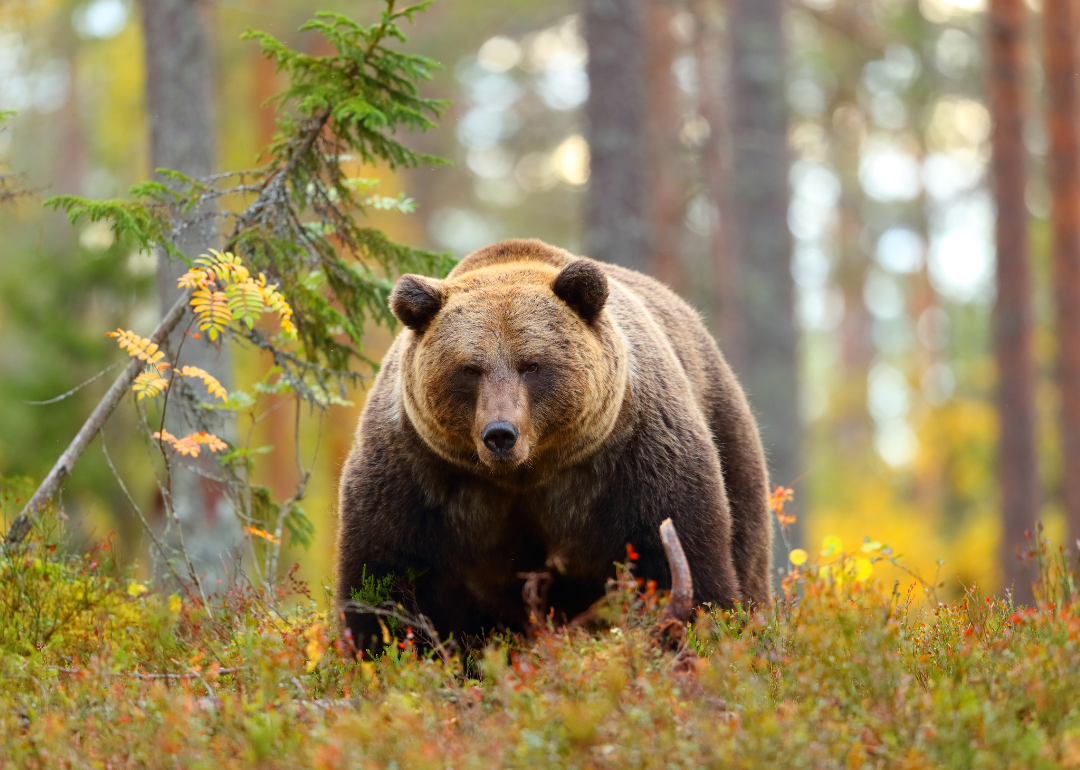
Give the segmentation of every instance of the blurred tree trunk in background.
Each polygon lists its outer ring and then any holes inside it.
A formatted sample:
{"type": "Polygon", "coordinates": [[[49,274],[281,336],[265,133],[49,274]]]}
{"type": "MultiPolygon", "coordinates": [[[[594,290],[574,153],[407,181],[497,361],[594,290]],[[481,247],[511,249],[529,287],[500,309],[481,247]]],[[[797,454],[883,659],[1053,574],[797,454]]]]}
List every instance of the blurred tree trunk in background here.
{"type": "Polygon", "coordinates": [[[700,112],[709,126],[709,135],[704,148],[702,160],[705,187],[711,206],[708,248],[713,280],[713,302],[708,312],[727,361],[737,372],[745,368],[744,337],[739,282],[740,274],[736,251],[737,226],[733,216],[731,132],[729,109],[730,100],[730,70],[725,53],[730,45],[718,0],[694,0],[693,9],[697,22],[694,53],[697,63],[700,112]]]}
{"type": "Polygon", "coordinates": [[[843,309],[836,334],[839,345],[839,362],[844,374],[834,399],[838,405],[835,435],[840,449],[851,458],[863,454],[872,443],[874,424],[868,411],[869,375],[875,350],[871,334],[873,320],[866,303],[864,290],[869,266],[865,247],[861,242],[866,225],[864,218],[865,199],[859,177],[860,149],[867,133],[866,118],[857,107],[856,83],[850,82],[849,101],[836,110],[838,131],[843,138],[837,141],[832,154],[833,164],[840,181],[840,193],[837,206],[836,259],[835,272],[836,282],[843,299],[843,309]]]}
{"type": "Polygon", "coordinates": [[[650,273],[653,263],[651,220],[648,208],[647,131],[647,106],[645,56],[645,0],[584,0],[582,10],[588,52],[587,71],[590,87],[586,108],[588,145],[590,150],[590,179],[586,208],[586,240],[588,256],[650,273]]]}
{"type": "MultiPolygon", "coordinates": [[[[733,209],[738,226],[737,235],[745,340],[746,362],[739,374],[757,415],[769,460],[771,483],[791,486],[802,473],[802,434],[798,398],[798,348],[794,317],[794,289],[791,271],[792,237],[787,222],[789,199],[788,183],[789,163],[785,70],[786,50],[782,24],[784,0],[728,0],[731,48],[733,179],[733,209]]],[[[791,543],[802,541],[799,528],[787,532],[791,543]]],[[[786,554],[776,553],[777,567],[786,563],[786,554]]]]}
{"type": "Polygon", "coordinates": [[[1033,529],[1038,511],[1038,485],[1035,434],[1036,416],[1031,275],[1028,254],[1028,217],[1025,199],[1026,181],[1026,153],[1023,137],[1025,114],[1025,63],[1024,26],[1026,13],[1024,0],[990,0],[988,13],[989,57],[988,61],[990,108],[992,119],[992,186],[996,204],[997,296],[993,324],[998,383],[999,441],[999,470],[1003,524],[1001,559],[1004,588],[1011,586],[1019,602],[1032,600],[1030,578],[1014,554],[1024,543],[1024,532],[1033,529]]]}
{"type": "Polygon", "coordinates": [[[1061,401],[1060,432],[1063,458],[1062,491],[1070,544],[1080,538],[1080,102],[1077,97],[1076,73],[1080,58],[1080,50],[1077,26],[1080,21],[1073,0],[1043,0],[1043,21],[1049,151],[1048,175],[1052,195],[1051,212],[1054,287],[1056,301],[1057,353],[1057,377],[1061,401]]]}
{"type": "Polygon", "coordinates": [[[679,134],[681,121],[677,103],[677,87],[673,73],[676,45],[672,29],[676,8],[672,0],[645,0],[646,78],[647,97],[648,207],[652,222],[653,246],[653,274],[680,294],[686,297],[685,272],[682,265],[683,191],[686,181],[681,173],[682,155],[679,134]]]}
{"type": "MultiPolygon", "coordinates": [[[[77,85],[79,81],[79,57],[70,55],[68,63],[72,87],[67,90],[66,97],[57,115],[60,128],[61,145],[59,151],[61,161],[58,168],[57,193],[82,195],[84,185],[86,146],[80,101],[81,92],[77,85]]],[[[61,27],[65,45],[69,51],[75,47],[72,39],[74,35],[70,25],[61,27]]]]}
{"type": "MultiPolygon", "coordinates": [[[[208,177],[214,170],[216,140],[212,88],[212,46],[204,13],[209,9],[199,0],[142,0],[142,10],[146,63],[146,102],[149,127],[151,168],[172,168],[195,178],[208,177]]],[[[223,484],[187,468],[184,462],[172,461],[172,506],[183,528],[188,551],[196,563],[196,569],[220,576],[222,556],[228,562],[231,549],[240,544],[239,528],[233,516],[223,484]]],[[[188,389],[189,398],[181,398],[186,379],[175,382],[169,399],[166,429],[177,436],[207,428],[230,440],[227,430],[217,425],[207,425],[207,412],[196,409],[198,402],[210,399],[203,390],[188,389]]],[[[179,363],[204,368],[229,388],[231,380],[230,360],[224,347],[216,349],[205,339],[184,338],[184,330],[180,327],[168,340],[174,353],[183,344],[179,363]]],[[[186,215],[175,244],[192,259],[218,243],[215,206],[205,205],[186,215]]],[[[177,279],[186,269],[184,264],[159,253],[158,292],[161,309],[169,308],[178,296],[177,279]]],[[[222,470],[209,452],[189,464],[211,476],[221,476],[222,470]]]]}

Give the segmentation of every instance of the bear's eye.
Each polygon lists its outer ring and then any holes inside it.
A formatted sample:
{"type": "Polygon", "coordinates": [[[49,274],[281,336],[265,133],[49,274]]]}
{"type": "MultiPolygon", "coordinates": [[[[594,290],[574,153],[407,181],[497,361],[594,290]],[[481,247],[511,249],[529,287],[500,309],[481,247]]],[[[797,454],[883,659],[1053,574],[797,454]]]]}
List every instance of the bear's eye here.
{"type": "Polygon", "coordinates": [[[534,373],[538,371],[539,367],[537,363],[529,363],[523,368],[522,372],[526,374],[534,373]]]}
{"type": "Polygon", "coordinates": [[[470,365],[465,365],[462,370],[463,374],[469,377],[479,377],[481,373],[478,368],[470,365]]]}

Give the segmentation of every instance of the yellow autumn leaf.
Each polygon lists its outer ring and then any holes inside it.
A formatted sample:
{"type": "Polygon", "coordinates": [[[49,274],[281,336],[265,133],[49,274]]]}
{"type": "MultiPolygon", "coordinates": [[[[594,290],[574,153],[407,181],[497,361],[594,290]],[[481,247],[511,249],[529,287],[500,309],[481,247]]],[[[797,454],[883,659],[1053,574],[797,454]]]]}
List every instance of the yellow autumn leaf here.
{"type": "Polygon", "coordinates": [[[843,549],[843,545],[842,541],[838,536],[832,535],[828,535],[822,539],[822,548],[820,552],[820,556],[831,556],[836,554],[843,549]]]}
{"type": "Polygon", "coordinates": [[[871,577],[873,573],[873,566],[868,558],[859,556],[855,558],[847,565],[846,572],[849,577],[856,581],[862,582],[871,577]]]}
{"type": "Polygon", "coordinates": [[[126,592],[131,596],[136,598],[147,591],[145,584],[141,584],[135,581],[130,581],[126,592]]]}
{"type": "Polygon", "coordinates": [[[881,549],[883,545],[881,542],[868,540],[861,546],[860,550],[865,553],[872,553],[881,549]]]}
{"type": "Polygon", "coordinates": [[[159,345],[130,331],[117,328],[116,332],[108,332],[105,336],[117,338],[118,344],[121,349],[127,350],[129,355],[156,365],[164,358],[165,353],[159,349],[159,345]]]}
{"type": "Polygon", "coordinates": [[[154,397],[161,394],[169,385],[169,381],[164,378],[156,371],[147,371],[139,374],[133,383],[132,389],[137,395],[137,399],[140,400],[147,396],[154,397]]]}
{"type": "Polygon", "coordinates": [[[168,605],[170,612],[177,615],[180,613],[182,606],[182,601],[179,594],[175,593],[168,597],[168,605]]]}
{"type": "Polygon", "coordinates": [[[218,380],[203,369],[197,367],[185,365],[178,370],[177,374],[186,377],[194,378],[202,380],[205,384],[209,393],[223,400],[227,400],[228,396],[227,392],[218,380]]]}
{"type": "Polygon", "coordinates": [[[322,628],[321,624],[314,624],[304,631],[304,635],[307,640],[306,651],[308,659],[306,668],[309,673],[317,666],[325,651],[325,647],[322,643],[322,628]]]}
{"type": "Polygon", "coordinates": [[[795,548],[789,554],[789,559],[792,564],[796,566],[799,566],[807,562],[808,557],[808,553],[804,550],[800,548],[795,548]]]}

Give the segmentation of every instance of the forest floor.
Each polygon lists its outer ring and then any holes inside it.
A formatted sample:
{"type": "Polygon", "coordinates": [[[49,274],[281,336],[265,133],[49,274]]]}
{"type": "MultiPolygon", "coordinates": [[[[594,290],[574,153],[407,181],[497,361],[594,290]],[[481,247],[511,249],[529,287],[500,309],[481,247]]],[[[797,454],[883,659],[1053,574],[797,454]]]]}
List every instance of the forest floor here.
{"type": "Polygon", "coordinates": [[[407,638],[379,661],[354,662],[345,651],[324,597],[314,598],[294,582],[273,608],[260,591],[238,585],[204,603],[191,593],[161,594],[111,565],[107,543],[75,559],[40,539],[13,553],[0,554],[0,768],[294,768],[711,767],[1080,768],[1080,607],[1076,572],[1061,554],[1040,553],[1039,603],[1027,609],[973,591],[951,603],[932,602],[926,585],[881,585],[866,568],[865,555],[836,554],[829,569],[804,564],[784,581],[788,598],[756,613],[699,611],[680,650],[658,643],[654,626],[666,599],[623,569],[599,610],[606,627],[589,631],[543,627],[531,636],[498,639],[465,666],[458,655],[424,651],[407,638]]]}

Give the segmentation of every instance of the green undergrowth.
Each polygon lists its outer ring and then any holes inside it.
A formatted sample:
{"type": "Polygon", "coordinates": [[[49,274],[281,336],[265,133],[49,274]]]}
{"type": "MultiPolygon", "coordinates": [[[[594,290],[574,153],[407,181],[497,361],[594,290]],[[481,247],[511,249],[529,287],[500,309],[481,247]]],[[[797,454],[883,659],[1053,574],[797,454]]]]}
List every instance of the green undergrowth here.
{"type": "Polygon", "coordinates": [[[603,629],[542,628],[529,637],[498,638],[467,662],[449,646],[444,654],[416,646],[409,628],[392,653],[356,663],[344,648],[325,595],[312,596],[294,580],[274,598],[239,583],[204,604],[183,590],[170,593],[138,582],[111,562],[107,542],[75,558],[40,534],[28,547],[0,554],[0,768],[415,768],[578,767],[1037,768],[1080,767],[1080,629],[1075,563],[1043,553],[1038,606],[1023,609],[973,590],[947,605],[929,602],[920,586],[883,585],[855,570],[798,568],[785,582],[786,599],[763,611],[699,612],[680,651],[657,645],[652,629],[666,600],[650,586],[639,587],[627,565],[597,612],[603,629]]]}

